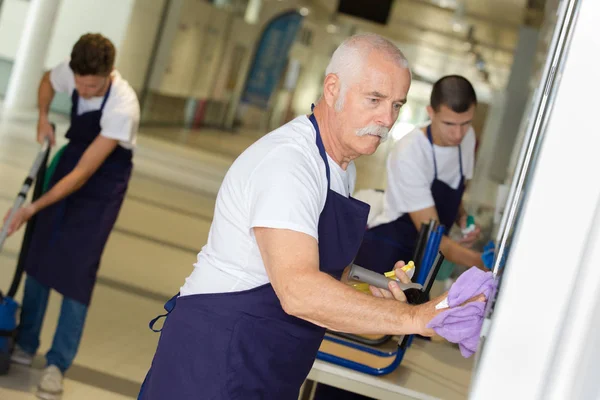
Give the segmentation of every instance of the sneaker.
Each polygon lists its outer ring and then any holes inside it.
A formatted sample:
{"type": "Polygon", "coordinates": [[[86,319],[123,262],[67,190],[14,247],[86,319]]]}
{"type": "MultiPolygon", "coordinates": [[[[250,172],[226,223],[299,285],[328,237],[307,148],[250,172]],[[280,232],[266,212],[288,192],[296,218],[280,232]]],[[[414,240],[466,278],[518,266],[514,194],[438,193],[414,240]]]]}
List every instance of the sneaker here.
{"type": "Polygon", "coordinates": [[[59,368],[54,365],[48,365],[44,371],[42,377],[38,386],[37,397],[41,399],[48,400],[53,400],[58,399],[62,396],[63,390],[63,375],[59,368]]]}
{"type": "Polygon", "coordinates": [[[20,346],[16,345],[15,346],[14,350],[11,356],[11,361],[14,363],[27,366],[31,366],[32,362],[33,362],[34,354],[31,354],[24,351],[20,346]]]}

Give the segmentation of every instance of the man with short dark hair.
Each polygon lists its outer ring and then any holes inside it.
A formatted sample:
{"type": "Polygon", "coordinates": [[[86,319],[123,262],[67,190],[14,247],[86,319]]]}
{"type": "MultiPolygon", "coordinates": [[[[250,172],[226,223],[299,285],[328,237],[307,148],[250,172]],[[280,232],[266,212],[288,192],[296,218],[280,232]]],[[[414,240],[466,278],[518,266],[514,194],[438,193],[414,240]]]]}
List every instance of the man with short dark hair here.
{"type": "Polygon", "coordinates": [[[52,347],[46,355],[47,365],[39,386],[38,396],[45,399],[61,396],[63,375],[72,363],[78,348],[103,249],[119,213],[132,171],[132,150],[135,144],[140,112],[137,97],[130,85],[114,70],[115,48],[108,39],[99,34],[85,34],[73,47],[71,58],[44,74],[39,87],[39,116],[37,138],[40,143],[47,137],[54,145],[54,132],[48,120],[49,106],[56,92],[70,93],[72,100],[71,124],[66,136],[70,141],[62,150],[49,184],[49,190],[34,202],[21,208],[15,216],[9,228],[9,235],[37,213],[37,221],[25,263],[27,274],[17,344],[11,360],[29,366],[39,346],[39,338],[50,290],[54,289],[64,296],[52,347]]]}
{"type": "Polygon", "coordinates": [[[441,241],[440,249],[448,260],[460,265],[483,267],[482,254],[468,248],[477,238],[480,232],[478,227],[468,233],[458,242],[450,239],[447,234],[455,223],[465,230],[468,216],[461,202],[466,183],[473,175],[476,138],[471,125],[477,104],[476,94],[470,82],[462,76],[450,75],[439,79],[433,86],[427,111],[431,121],[427,127],[415,129],[396,143],[387,159],[387,187],[385,192],[382,212],[373,218],[355,262],[359,265],[382,273],[392,270],[396,259],[410,260],[413,254],[420,225],[434,219],[446,227],[446,234],[441,241]]]}

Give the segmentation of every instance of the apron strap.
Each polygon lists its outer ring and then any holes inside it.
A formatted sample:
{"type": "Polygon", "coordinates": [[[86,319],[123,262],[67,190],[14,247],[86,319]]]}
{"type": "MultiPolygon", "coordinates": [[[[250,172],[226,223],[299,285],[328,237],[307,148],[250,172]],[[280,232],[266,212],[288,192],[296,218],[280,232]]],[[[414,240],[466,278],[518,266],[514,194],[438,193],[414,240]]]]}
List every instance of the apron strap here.
{"type": "MultiPolygon", "coordinates": [[[[79,95],[76,89],[74,89],[72,93],[72,106],[76,116],[78,111],[79,95]]],[[[111,80],[108,88],[103,98],[99,111],[103,111],[105,105],[110,94],[112,86],[112,78],[111,80]]]]}
{"type": "Polygon", "coordinates": [[[176,303],[176,300],[179,295],[179,293],[178,293],[165,303],[164,308],[167,312],[166,314],[162,314],[151,320],[149,324],[149,328],[154,332],[161,332],[163,328],[158,329],[154,329],[154,326],[161,318],[165,317],[165,318],[172,312],[175,307],[176,303]]]}
{"type": "MultiPolygon", "coordinates": [[[[326,170],[326,175],[328,183],[328,189],[330,186],[330,170],[328,161],[325,149],[322,140],[320,133],[320,128],[319,130],[318,124],[314,115],[314,113],[312,113],[309,118],[316,132],[316,143],[320,154],[325,164],[326,170]]],[[[314,109],[314,103],[311,106],[311,113],[314,109]]]]}
{"type": "Polygon", "coordinates": [[[72,113],[73,115],[77,115],[78,113],[78,109],[79,97],[78,93],[76,89],[73,89],[72,96],[71,94],[72,106],[72,113]]]}
{"type": "Polygon", "coordinates": [[[432,137],[431,130],[431,125],[428,125],[427,128],[427,136],[429,141],[431,145],[432,151],[433,160],[434,164],[434,180],[437,180],[437,164],[435,154],[432,137]]]}
{"type": "Polygon", "coordinates": [[[100,111],[103,111],[105,105],[110,94],[112,86],[112,80],[111,78],[107,91],[104,96],[102,104],[101,103],[100,111]]]}
{"type": "MultiPolygon", "coordinates": [[[[432,154],[434,163],[434,179],[438,180],[437,179],[437,165],[434,148],[431,131],[431,125],[430,125],[428,126],[427,127],[427,135],[428,139],[430,142],[432,150],[432,154]]],[[[459,159],[459,164],[461,180],[463,179],[464,175],[463,170],[461,145],[460,144],[456,147],[458,147],[459,159]]]]}
{"type": "Polygon", "coordinates": [[[464,177],[463,169],[462,158],[462,153],[461,146],[459,143],[458,147],[459,153],[459,164],[461,177],[461,181],[464,177]]]}

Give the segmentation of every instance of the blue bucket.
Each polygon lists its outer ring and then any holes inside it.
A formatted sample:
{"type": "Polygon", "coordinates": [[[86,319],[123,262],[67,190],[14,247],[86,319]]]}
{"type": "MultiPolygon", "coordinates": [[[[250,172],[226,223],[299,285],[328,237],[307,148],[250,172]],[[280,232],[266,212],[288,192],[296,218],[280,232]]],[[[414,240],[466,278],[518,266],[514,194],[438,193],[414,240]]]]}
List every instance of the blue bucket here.
{"type": "Polygon", "coordinates": [[[0,302],[0,331],[4,331],[5,335],[0,335],[0,353],[10,353],[12,345],[12,337],[6,334],[16,330],[17,324],[17,320],[16,316],[18,308],[18,303],[13,299],[9,297],[4,297],[0,302]]]}

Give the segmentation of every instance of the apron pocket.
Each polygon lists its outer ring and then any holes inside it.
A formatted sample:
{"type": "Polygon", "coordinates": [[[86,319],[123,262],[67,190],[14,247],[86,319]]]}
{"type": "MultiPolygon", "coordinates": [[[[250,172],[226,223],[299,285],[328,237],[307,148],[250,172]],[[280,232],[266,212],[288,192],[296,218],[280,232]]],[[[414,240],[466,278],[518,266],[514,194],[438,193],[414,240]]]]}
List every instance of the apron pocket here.
{"type": "Polygon", "coordinates": [[[165,321],[151,369],[150,376],[144,389],[146,398],[151,399],[157,399],[190,400],[194,399],[213,400],[221,400],[228,399],[226,384],[229,378],[227,357],[229,344],[231,340],[233,321],[225,320],[220,316],[193,306],[189,307],[178,300],[177,304],[165,321]]]}
{"type": "Polygon", "coordinates": [[[288,322],[245,315],[240,318],[234,329],[229,349],[229,369],[227,385],[230,399],[252,400],[257,399],[265,400],[274,399],[280,400],[297,399],[300,387],[310,370],[323,337],[316,329],[308,330],[288,322]]]}

